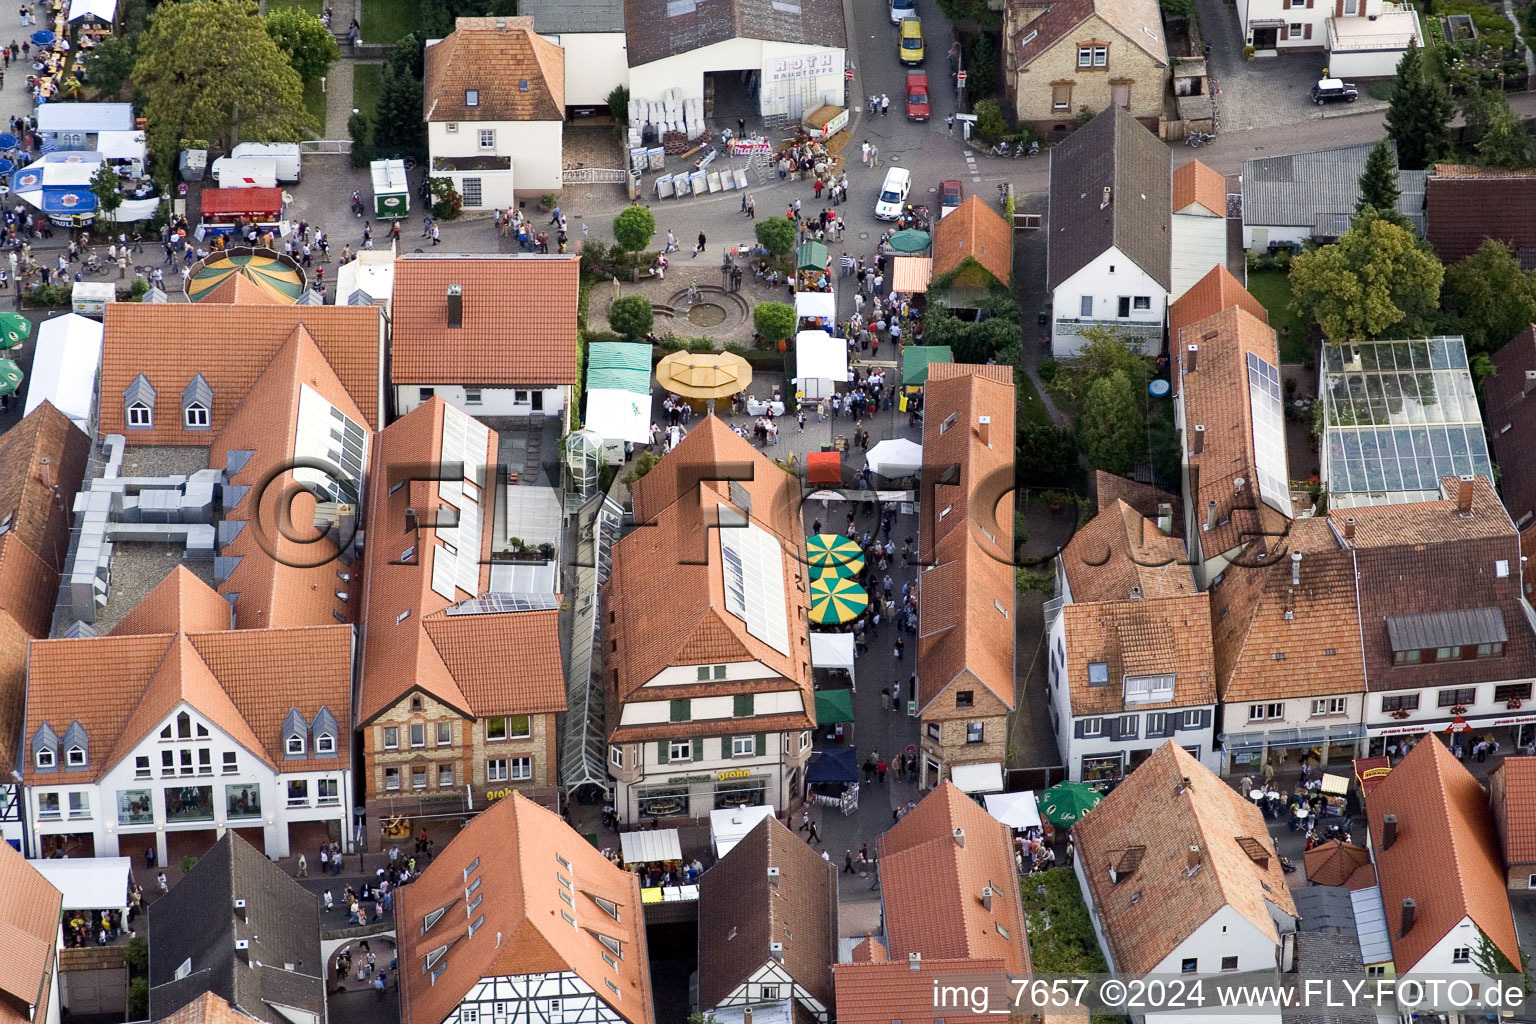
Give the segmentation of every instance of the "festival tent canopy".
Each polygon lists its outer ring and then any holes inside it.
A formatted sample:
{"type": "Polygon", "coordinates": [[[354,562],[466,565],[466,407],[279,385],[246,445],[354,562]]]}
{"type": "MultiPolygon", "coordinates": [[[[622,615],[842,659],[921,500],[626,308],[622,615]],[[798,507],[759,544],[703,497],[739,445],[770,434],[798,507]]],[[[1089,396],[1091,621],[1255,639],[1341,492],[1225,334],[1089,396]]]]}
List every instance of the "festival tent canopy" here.
{"type": "Polygon", "coordinates": [[[854,722],[854,716],[852,708],[851,692],[848,688],[837,690],[816,690],[815,699],[818,725],[854,722]]]}
{"type": "Polygon", "coordinates": [[[1003,789],[1002,765],[998,761],[975,764],[954,765],[951,769],[951,781],[964,792],[969,794],[984,793],[1001,793],[1003,789]]]}
{"type": "Polygon", "coordinates": [[[852,539],[841,534],[818,533],[807,538],[806,547],[806,557],[810,565],[816,567],[848,563],[862,559],[863,553],[858,543],[852,539]]]}
{"type": "Polygon", "coordinates": [[[1064,781],[1043,791],[1038,802],[1046,819],[1056,826],[1070,826],[1079,820],[1102,800],[1102,794],[1090,785],[1080,782],[1064,781]]]}
{"type": "Polygon", "coordinates": [[[1012,828],[1021,829],[1042,826],[1036,795],[1033,791],[1013,793],[992,793],[985,796],[984,801],[987,811],[996,819],[1012,828]]]}
{"type": "Polygon", "coordinates": [[[25,412],[29,414],[46,400],[50,402],[89,435],[94,436],[93,405],[97,376],[102,356],[104,326],[101,322],[70,312],[44,321],[39,327],[25,412]]]}
{"type": "Polygon", "coordinates": [[[923,462],[922,445],[905,438],[893,438],[880,441],[866,453],[866,462],[871,472],[887,478],[897,478],[916,474],[921,469],[923,462]]]}
{"type": "Polygon", "coordinates": [[[849,379],[848,366],[848,353],[846,340],[834,337],[823,331],[800,331],[796,337],[796,379],[800,381],[813,380],[826,380],[836,382],[845,382],[849,379]]]}
{"type": "Polygon", "coordinates": [[[834,451],[832,452],[811,452],[806,455],[807,479],[810,484],[827,484],[836,485],[841,482],[841,453],[834,451]]]}
{"type": "Polygon", "coordinates": [[[710,812],[711,832],[717,858],[722,858],[763,819],[775,816],[775,808],[770,805],[754,805],[714,810],[710,812]]]}
{"type": "MultiPolygon", "coordinates": [[[[40,133],[68,132],[89,133],[122,132],[132,131],[136,125],[132,103],[60,102],[46,104],[38,109],[35,115],[40,133]]],[[[76,9],[86,0],[73,0],[72,9],[76,9]]]]}
{"type": "Polygon", "coordinates": [[[11,184],[16,196],[46,213],[54,215],[91,214],[98,208],[98,200],[90,188],[91,181],[103,162],[101,154],[93,152],[53,152],[14,173],[11,184]]]}
{"type": "Polygon", "coordinates": [[[850,633],[833,633],[811,632],[810,637],[811,664],[817,668],[835,668],[852,669],[854,665],[854,636],[850,633]]]}
{"type": "Polygon", "coordinates": [[[893,280],[892,289],[903,294],[925,294],[932,275],[932,259],[927,257],[900,256],[893,259],[893,280]]]}
{"type": "Polygon", "coordinates": [[[806,780],[807,784],[826,783],[856,783],[859,778],[859,765],[856,747],[818,749],[806,766],[806,780]]]}
{"type": "Polygon", "coordinates": [[[607,439],[641,443],[649,442],[652,405],[650,390],[651,350],[649,345],[631,343],[595,342],[590,344],[587,365],[587,411],[584,425],[607,439]]]}
{"type": "Polygon", "coordinates": [[[147,150],[145,133],[141,131],[112,131],[98,133],[96,151],[109,160],[128,160],[143,159],[147,150]]]}
{"type": "Polygon", "coordinates": [[[836,319],[836,301],[834,292],[803,291],[796,293],[795,300],[796,312],[799,317],[822,317],[832,321],[836,319]]]}
{"type": "Polygon", "coordinates": [[[928,232],[914,229],[907,229],[896,232],[891,238],[889,243],[892,248],[899,252],[906,253],[918,253],[928,248],[931,243],[931,238],[928,232]]]}
{"type": "Polygon", "coordinates": [[[69,20],[74,21],[87,17],[92,17],[103,22],[110,23],[114,21],[117,5],[117,0],[70,0],[69,7],[69,20]]]}
{"type": "Polygon", "coordinates": [[[745,390],[751,383],[753,372],[749,363],[741,356],[731,352],[707,353],[677,351],[668,354],[656,365],[655,372],[657,383],[668,392],[690,399],[711,399],[726,398],[745,390]]]}
{"type": "Polygon", "coordinates": [[[829,256],[828,250],[824,244],[813,241],[807,241],[800,244],[797,250],[796,259],[797,269],[821,271],[826,269],[829,256]]]}
{"type": "Polygon", "coordinates": [[[902,369],[902,382],[904,386],[920,386],[926,383],[930,366],[935,363],[953,363],[953,354],[950,346],[906,346],[901,349],[902,369]]]}
{"type": "Polygon", "coordinates": [[[678,829],[659,829],[627,832],[620,835],[623,861],[628,864],[681,860],[680,838],[678,829]]]}
{"type": "Polygon", "coordinates": [[[838,624],[849,621],[864,613],[869,604],[868,592],[851,579],[832,576],[824,576],[813,580],[809,590],[811,605],[809,616],[812,622],[820,624],[838,624]]]}
{"type": "Polygon", "coordinates": [[[129,887],[132,859],[128,857],[94,857],[89,858],[28,859],[28,863],[63,895],[62,906],[64,910],[89,910],[126,909],[129,903],[129,887]]]}

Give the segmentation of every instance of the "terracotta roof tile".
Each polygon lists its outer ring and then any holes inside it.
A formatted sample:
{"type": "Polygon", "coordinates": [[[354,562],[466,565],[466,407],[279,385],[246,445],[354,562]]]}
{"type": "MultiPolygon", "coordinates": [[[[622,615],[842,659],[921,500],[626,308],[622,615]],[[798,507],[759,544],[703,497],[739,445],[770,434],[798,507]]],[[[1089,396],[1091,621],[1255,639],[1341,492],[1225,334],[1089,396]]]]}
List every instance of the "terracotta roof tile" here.
{"type": "Polygon", "coordinates": [[[1073,602],[1124,601],[1132,598],[1134,589],[1144,598],[1193,594],[1198,590],[1186,559],[1182,541],[1162,533],[1157,526],[1125,502],[1117,500],[1101,506],[1101,511],[1075,533],[1060,555],[1073,602]]]}
{"type": "Polygon", "coordinates": [[[208,445],[211,432],[182,430],[182,392],[199,372],[214,392],[210,423],[214,435],[223,430],[239,405],[301,324],[363,414],[363,424],[372,430],[381,427],[382,353],[380,312],[376,307],[115,303],[106,313],[100,390],[99,433],[122,433],[137,445],[208,445]],[[127,430],[123,394],[142,372],[156,391],[153,430],[127,430]]]}
{"type": "Polygon", "coordinates": [[[962,672],[969,672],[1010,710],[1014,707],[1015,587],[1012,565],[1015,396],[1010,367],[961,364],[932,364],[925,390],[923,453],[925,472],[938,479],[942,467],[958,466],[954,480],[936,485],[933,499],[939,514],[926,520],[919,542],[924,562],[935,567],[923,573],[917,658],[921,707],[926,709],[962,672]]]}
{"type": "Polygon", "coordinates": [[[1118,500],[1126,503],[1149,520],[1156,520],[1163,505],[1171,506],[1172,516],[1170,535],[1182,537],[1184,529],[1183,505],[1181,496],[1144,483],[1096,470],[1093,483],[1093,494],[1100,510],[1118,500]]]}
{"type": "Polygon", "coordinates": [[[1060,42],[1090,16],[1096,13],[1127,40],[1141,49],[1160,64],[1167,65],[1167,51],[1162,22],[1155,5],[1139,0],[1069,0],[1069,2],[1044,5],[1044,12],[1015,33],[1013,43],[1019,64],[1023,67],[1060,42]]]}
{"type": "Polygon", "coordinates": [[[1289,917],[1298,916],[1261,812],[1172,741],[1158,748],[1073,828],[1080,868],[1087,878],[1090,897],[1106,936],[1112,971],[1141,974],[1150,971],[1222,906],[1230,906],[1278,946],[1280,941],[1270,907],[1289,917]],[[1135,870],[1115,884],[1108,876],[1124,851],[1135,845],[1146,848],[1135,870]],[[1265,864],[1257,863],[1245,849],[1253,846],[1252,840],[1269,852],[1265,864]],[[1188,859],[1191,846],[1199,847],[1199,868],[1191,874],[1188,859]],[[1181,779],[1189,779],[1192,785],[1181,788],[1181,779]]]}
{"type": "Polygon", "coordinates": [[[1307,882],[1312,885],[1343,887],[1351,891],[1376,885],[1376,876],[1369,851],[1364,847],[1336,840],[1330,840],[1305,852],[1304,861],[1307,882]]]}
{"type": "Polygon", "coordinates": [[[0,523],[11,517],[5,536],[14,536],[56,571],[62,571],[67,557],[74,495],[79,489],[90,454],[91,440],[50,402],[45,402],[0,437],[0,523]]]}
{"type": "Polygon", "coordinates": [[[0,1022],[48,1020],[48,1004],[55,970],[62,894],[8,844],[0,842],[0,1022]]]}
{"type": "Polygon", "coordinates": [[[1486,239],[1497,239],[1508,243],[1525,268],[1536,266],[1536,232],[1529,227],[1536,212],[1536,175],[1528,168],[1515,169],[1477,166],[1437,164],[1425,180],[1424,208],[1427,239],[1446,266],[1462,260],[1474,253],[1486,239]]]}
{"type": "Polygon", "coordinates": [[[1493,807],[1506,863],[1510,865],[1536,863],[1536,757],[1505,757],[1490,779],[1489,788],[1494,797],[1493,807]]]}
{"type": "Polygon", "coordinates": [[[246,1015],[235,1009],[223,998],[211,992],[205,992],[165,1018],[160,1024],[247,1024],[256,1019],[246,1015]]]}
{"type": "MultiPolygon", "coordinates": [[[[1496,372],[1481,381],[1485,402],[1485,419],[1496,463],[1503,467],[1520,466],[1536,446],[1536,394],[1531,393],[1536,380],[1528,379],[1527,374],[1536,373],[1536,326],[1529,326],[1491,356],[1496,372]]],[[[1523,529],[1529,527],[1532,517],[1536,517],[1536,472],[1502,472],[1499,483],[1504,502],[1512,518],[1523,529]]]]}
{"type": "Polygon", "coordinates": [[[472,256],[411,254],[397,260],[392,305],[391,383],[396,384],[456,384],[508,387],[572,385],[576,382],[579,264],[575,256],[495,255],[472,256]],[[462,287],[463,328],[447,327],[447,288],[454,283],[462,287]]]}
{"type": "Polygon", "coordinates": [[[1225,218],[1227,211],[1226,200],[1227,194],[1225,177],[1196,159],[1174,169],[1172,181],[1173,197],[1172,210],[1176,215],[1195,205],[1220,218],[1225,218]]]}
{"type": "Polygon", "coordinates": [[[948,780],[924,797],[915,808],[879,838],[879,853],[889,957],[905,968],[910,953],[919,952],[925,960],[999,960],[1010,975],[1028,974],[1032,967],[1010,830],[948,780]],[[983,906],[983,890],[990,886],[993,892],[991,910],[983,906]],[[963,830],[964,846],[953,838],[956,829],[963,830]]]}
{"type": "Polygon", "coordinates": [[[411,885],[400,888],[397,898],[400,944],[401,1019],[406,1024],[439,1024],[481,978],[572,971],[629,1024],[655,1024],[638,876],[618,868],[553,813],[516,793],[471,819],[411,885]],[[446,944],[442,974],[431,981],[423,969],[427,954],[446,944]],[[485,897],[472,916],[464,911],[465,889],[476,878],[483,880],[475,895],[485,897]],[[598,934],[617,941],[623,953],[614,968],[603,962],[604,945],[598,934]],[[423,933],[426,916],[443,908],[448,913],[423,933]],[[611,917],[593,897],[617,906],[618,918],[611,917]],[[467,929],[483,914],[484,922],[471,936],[467,929]]]}
{"type": "Polygon", "coordinates": [[[532,714],[567,710],[564,672],[561,657],[558,608],[538,611],[452,615],[443,610],[422,620],[427,634],[469,703],[471,712],[478,716],[502,713],[532,714]]]}
{"type": "Polygon", "coordinates": [[[1423,956],[1467,916],[1519,970],[1523,961],[1506,892],[1503,866],[1493,820],[1484,789],[1443,744],[1432,736],[1424,736],[1372,792],[1367,804],[1367,814],[1396,968],[1400,974],[1412,972],[1423,956]],[[1412,929],[1401,935],[1402,901],[1407,897],[1415,900],[1416,913],[1412,929]],[[1383,818],[1389,813],[1397,816],[1397,839],[1383,850],[1383,818]]]}
{"type": "Polygon", "coordinates": [[[1209,629],[1210,617],[1208,593],[1095,603],[1070,603],[1062,607],[1072,715],[1103,714],[1212,704],[1216,701],[1215,672],[1209,629]],[[1171,701],[1126,705],[1123,677],[1171,673],[1176,677],[1171,701]],[[1089,685],[1087,666],[1092,663],[1107,664],[1107,685],[1089,685]]]}
{"type": "MultiPolygon", "coordinates": [[[[948,978],[958,981],[960,976],[973,985],[983,977],[1000,978],[1007,969],[1002,959],[942,959],[923,955],[919,970],[912,970],[904,955],[899,962],[890,961],[839,963],[834,968],[837,996],[837,1019],[840,1024],[933,1024],[936,1019],[957,1019],[953,1011],[946,1017],[939,1017],[944,1011],[935,1007],[934,987],[948,978]]],[[[985,1019],[1013,1024],[1029,1020],[1027,1016],[991,1016],[985,1019]]]]}
{"type": "MultiPolygon", "coordinates": [[[[1217,313],[1235,306],[1242,308],[1255,317],[1267,323],[1267,311],[1223,264],[1217,264],[1170,306],[1169,321],[1171,336],[1177,340],[1182,329],[1217,313]]],[[[1175,346],[1182,355],[1187,343],[1183,346],[1175,346]]],[[[1179,375],[1174,373],[1175,386],[1179,375]]]]}
{"type": "Polygon", "coordinates": [[[459,17],[454,32],[425,50],[424,120],[441,122],[522,121],[564,121],[565,50],[533,32],[533,17],[459,17]],[[466,92],[478,92],[477,105],[468,105],[466,92]]]}
{"type": "Polygon", "coordinates": [[[699,902],[699,1006],[717,1007],[774,957],[769,943],[782,944],[781,968],[826,1009],[834,1005],[831,965],[837,961],[838,865],[828,862],[777,819],[771,815],[755,826],[726,856],[702,875],[699,902]],[[780,871],[776,881],[769,881],[768,868],[780,871]]]}
{"type": "Polygon", "coordinates": [[[735,482],[750,498],[754,520],[784,540],[798,545],[802,538],[800,487],[794,477],[786,474],[716,416],[707,416],[691,429],[680,444],[634,485],[632,493],[636,524],[649,524],[665,509],[687,497],[689,509],[696,513],[701,506],[696,496],[703,487],[730,501],[735,482]]]}
{"type": "Polygon", "coordinates": [[[113,627],[108,635],[125,636],[174,633],[180,630],[205,631],[230,629],[231,606],[227,601],[183,565],[178,565],[113,627]]]}
{"type": "Polygon", "coordinates": [[[1253,419],[1246,357],[1251,353],[1277,369],[1280,362],[1273,329],[1240,305],[1201,319],[1179,332],[1181,357],[1189,344],[1199,344],[1195,371],[1190,373],[1188,358],[1181,358],[1176,374],[1185,410],[1187,457],[1190,475],[1197,474],[1198,492],[1191,495],[1197,540],[1208,559],[1243,546],[1258,536],[1283,536],[1290,519],[1268,502],[1290,509],[1290,494],[1262,495],[1257,476],[1253,419]],[[1215,502],[1217,524],[1207,529],[1209,503],[1215,502]],[[1203,426],[1201,450],[1195,453],[1193,436],[1203,426]]]}
{"type": "Polygon", "coordinates": [[[1012,229],[1005,221],[977,196],[973,195],[966,198],[952,213],[940,220],[934,230],[933,247],[933,272],[936,277],[955,271],[967,258],[974,258],[998,283],[1006,286],[1012,278],[1012,229]]]}

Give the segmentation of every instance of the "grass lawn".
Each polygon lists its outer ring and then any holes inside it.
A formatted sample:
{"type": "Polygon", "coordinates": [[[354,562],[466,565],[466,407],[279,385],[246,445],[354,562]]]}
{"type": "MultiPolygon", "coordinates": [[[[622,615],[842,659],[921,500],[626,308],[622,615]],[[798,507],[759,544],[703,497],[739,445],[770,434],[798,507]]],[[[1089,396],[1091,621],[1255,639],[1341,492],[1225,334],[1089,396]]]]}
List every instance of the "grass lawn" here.
{"type": "Polygon", "coordinates": [[[326,97],[320,86],[319,79],[305,83],[304,87],[303,100],[305,109],[316,121],[320,128],[323,138],[326,125],[326,97]]]}
{"type": "Polygon", "coordinates": [[[393,43],[416,30],[418,26],[419,16],[417,0],[362,0],[363,16],[362,20],[364,40],[369,43],[393,43]]]}
{"type": "Polygon", "coordinates": [[[1248,278],[1248,290],[1268,310],[1270,326],[1277,330],[1281,363],[1307,363],[1312,357],[1301,320],[1290,308],[1292,297],[1287,275],[1277,270],[1250,271],[1248,278]]]}
{"type": "Polygon", "coordinates": [[[307,11],[318,18],[323,14],[323,0],[268,0],[267,9],[272,10],[291,7],[297,8],[307,11]]]}
{"type": "Polygon", "coordinates": [[[355,64],[353,71],[353,107],[363,113],[369,120],[371,138],[381,86],[382,65],[366,64],[355,64]]]}
{"type": "Polygon", "coordinates": [[[1395,84],[1394,80],[1386,79],[1371,82],[1367,87],[1367,92],[1372,98],[1383,101],[1391,101],[1395,84]]]}
{"type": "Polygon", "coordinates": [[[1018,427],[1033,425],[1050,425],[1052,421],[1048,410],[1035,384],[1028,374],[1021,371],[1015,374],[1016,391],[1018,407],[1017,415],[1018,427]]]}

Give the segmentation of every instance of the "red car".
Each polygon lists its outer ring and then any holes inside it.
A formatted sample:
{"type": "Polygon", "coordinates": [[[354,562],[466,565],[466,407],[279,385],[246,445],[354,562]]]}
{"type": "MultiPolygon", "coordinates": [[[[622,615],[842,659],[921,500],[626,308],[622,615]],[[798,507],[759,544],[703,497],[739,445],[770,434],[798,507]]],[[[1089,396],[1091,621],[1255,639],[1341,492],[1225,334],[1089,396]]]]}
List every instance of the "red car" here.
{"type": "Polygon", "coordinates": [[[912,71],[907,73],[906,99],[908,120],[925,121],[930,118],[930,105],[928,79],[924,71],[912,71]]]}
{"type": "Polygon", "coordinates": [[[939,189],[940,197],[940,217],[946,216],[952,209],[959,206],[963,199],[963,186],[959,180],[950,179],[942,181],[939,189]]]}

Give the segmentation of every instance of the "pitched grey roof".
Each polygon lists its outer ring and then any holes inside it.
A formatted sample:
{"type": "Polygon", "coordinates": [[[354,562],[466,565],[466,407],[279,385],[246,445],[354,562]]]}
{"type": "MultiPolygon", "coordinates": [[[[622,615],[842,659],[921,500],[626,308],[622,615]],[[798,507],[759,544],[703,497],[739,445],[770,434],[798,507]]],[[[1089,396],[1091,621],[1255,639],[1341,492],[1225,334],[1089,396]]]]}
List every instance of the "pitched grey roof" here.
{"type": "MultiPolygon", "coordinates": [[[[1353,979],[1364,978],[1364,970],[1350,892],[1340,887],[1308,886],[1291,890],[1300,918],[1296,943],[1296,968],[1298,976],[1345,975],[1353,979]]],[[[1331,1008],[1323,1011],[1316,1009],[1286,1012],[1282,1017],[1286,1024],[1371,1024],[1375,1019],[1374,1014],[1346,1009],[1331,1008]]]]}
{"type": "Polygon", "coordinates": [[[846,29],[842,0],[624,0],[629,67],[634,67],[738,37],[840,48],[846,47],[846,29]]]}
{"type": "Polygon", "coordinates": [[[216,843],[169,893],[150,905],[148,917],[150,1020],[159,1022],[206,991],[218,995],[244,1014],[272,1024],[292,1024],[274,1005],[293,1007],[323,1016],[325,1012],[324,965],[321,957],[318,901],[233,830],[216,843]],[[244,939],[250,943],[245,957],[237,956],[235,942],[244,939]],[[191,973],[177,979],[178,967],[189,960],[191,973]],[[244,908],[236,910],[235,900],[245,900],[244,908]]]}
{"type": "Polygon", "coordinates": [[[1050,225],[1047,254],[1049,288],[1054,289],[1113,245],[1166,290],[1171,282],[1171,154],[1167,146],[1122,108],[1114,107],[1102,113],[1050,151],[1050,225]],[[1110,203],[1104,205],[1104,190],[1110,190],[1110,203]]]}
{"type": "Polygon", "coordinates": [[[1392,616],[1385,617],[1392,651],[1426,650],[1436,648],[1508,642],[1509,637],[1501,610],[1495,606],[1392,616]]]}
{"type": "Polygon", "coordinates": [[[621,33],[625,31],[624,14],[624,0],[520,0],[517,8],[519,15],[533,17],[535,31],[540,34],[621,33]]]}
{"type": "MultiPolygon", "coordinates": [[[[1306,227],[1325,237],[1336,237],[1352,218],[1359,195],[1359,182],[1372,146],[1368,144],[1246,160],[1242,168],[1243,220],[1247,226],[1281,226],[1306,227]]],[[[1424,205],[1428,171],[1400,170],[1398,174],[1399,198],[1397,210],[1409,218],[1421,238],[1425,228],[1424,205]]]]}

